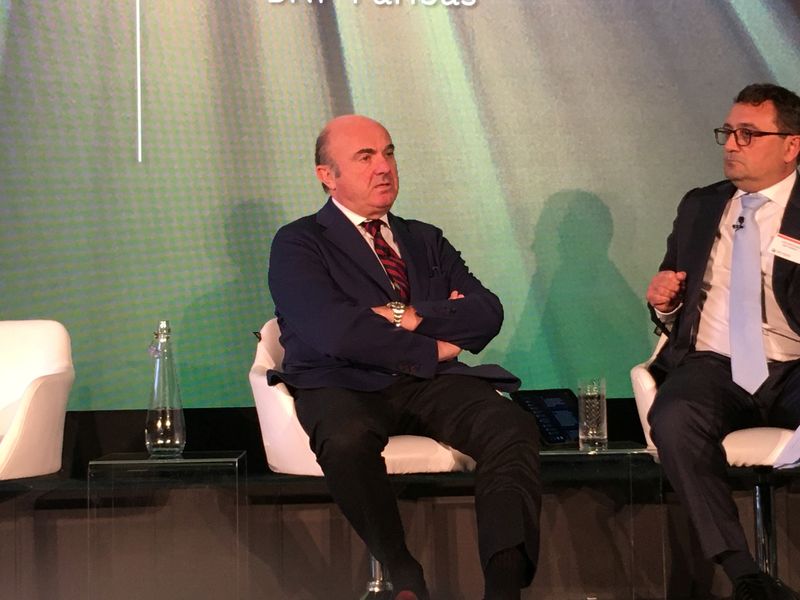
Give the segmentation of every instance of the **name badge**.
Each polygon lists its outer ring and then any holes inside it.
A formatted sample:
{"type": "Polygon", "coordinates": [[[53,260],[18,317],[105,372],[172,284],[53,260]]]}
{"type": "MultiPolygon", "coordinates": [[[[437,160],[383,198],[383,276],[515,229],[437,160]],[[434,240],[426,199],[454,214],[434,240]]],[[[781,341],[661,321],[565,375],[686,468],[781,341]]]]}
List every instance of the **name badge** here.
{"type": "Polygon", "coordinates": [[[791,237],[784,234],[778,233],[773,239],[768,249],[773,254],[793,262],[800,264],[800,240],[791,237]]]}

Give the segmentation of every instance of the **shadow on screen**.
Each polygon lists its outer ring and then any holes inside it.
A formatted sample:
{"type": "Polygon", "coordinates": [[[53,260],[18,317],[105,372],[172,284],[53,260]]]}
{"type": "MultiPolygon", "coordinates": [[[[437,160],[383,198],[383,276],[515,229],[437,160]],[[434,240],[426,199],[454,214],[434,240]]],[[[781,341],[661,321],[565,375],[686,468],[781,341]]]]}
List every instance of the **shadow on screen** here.
{"type": "Polygon", "coordinates": [[[567,387],[574,389],[580,377],[601,375],[607,377],[610,396],[626,396],[618,390],[629,390],[628,369],[649,354],[651,347],[645,303],[631,288],[608,255],[613,233],[613,221],[609,209],[597,195],[583,190],[563,190],[552,195],[546,201],[535,230],[531,247],[535,256],[536,266],[519,325],[512,340],[506,365],[523,379],[523,386],[530,388],[567,387]]]}
{"type": "Polygon", "coordinates": [[[183,313],[180,329],[187,338],[178,350],[180,383],[184,405],[196,407],[231,406],[248,406],[253,403],[247,375],[254,357],[256,341],[251,332],[259,330],[265,321],[273,316],[274,306],[267,289],[267,267],[270,243],[279,223],[285,220],[279,207],[262,200],[247,200],[233,204],[223,218],[224,239],[220,240],[216,214],[211,214],[206,231],[206,244],[209,256],[218,256],[221,252],[218,244],[223,244],[229,263],[228,271],[213,275],[214,284],[204,293],[196,297],[183,313]]]}

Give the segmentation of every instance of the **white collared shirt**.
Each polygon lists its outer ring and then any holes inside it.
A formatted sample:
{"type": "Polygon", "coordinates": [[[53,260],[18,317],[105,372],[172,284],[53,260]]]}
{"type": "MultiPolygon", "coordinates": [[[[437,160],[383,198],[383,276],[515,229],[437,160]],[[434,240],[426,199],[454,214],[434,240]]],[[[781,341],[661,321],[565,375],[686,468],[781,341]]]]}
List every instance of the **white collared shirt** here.
{"type": "MultiPolygon", "coordinates": [[[[330,197],[334,204],[353,224],[361,235],[367,241],[369,246],[375,253],[373,236],[361,224],[366,220],[372,220],[359,215],[338,202],[335,198],[330,197]]],[[[385,225],[381,230],[381,235],[391,248],[402,258],[400,250],[394,239],[387,215],[383,215],[380,219],[385,225]]],[[[376,258],[378,257],[376,252],[376,258]]]]}
{"type": "MultiPolygon", "coordinates": [[[[795,169],[790,175],[776,184],[758,192],[769,199],[754,215],[760,234],[764,324],[762,328],[765,353],[768,360],[785,361],[800,358],[800,337],[790,327],[778,305],[772,289],[772,276],[774,256],[768,249],[780,226],[793,187],[798,177],[795,169]]],[[[724,210],[704,275],[700,319],[695,348],[699,350],[710,350],[726,356],[730,356],[729,327],[729,288],[734,230],[733,226],[738,220],[741,210],[741,197],[747,193],[738,189],[724,210]]]]}

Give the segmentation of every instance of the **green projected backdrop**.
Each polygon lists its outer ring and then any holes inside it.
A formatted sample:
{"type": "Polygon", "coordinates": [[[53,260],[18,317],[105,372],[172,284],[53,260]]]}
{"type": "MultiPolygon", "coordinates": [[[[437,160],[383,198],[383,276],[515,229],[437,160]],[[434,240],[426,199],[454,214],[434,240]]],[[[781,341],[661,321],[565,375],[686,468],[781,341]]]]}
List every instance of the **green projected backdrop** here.
{"type": "Polygon", "coordinates": [[[0,0],[0,319],[57,318],[71,331],[77,376],[70,409],[140,408],[146,406],[152,369],[146,349],[158,318],[171,319],[186,406],[243,406],[252,403],[247,378],[257,330],[274,313],[265,278],[270,241],[280,224],[316,210],[325,199],[313,174],[313,143],[318,130],[334,114],[361,112],[385,122],[397,146],[402,189],[394,212],[440,224],[475,272],[504,302],[507,318],[501,335],[475,360],[500,362],[522,377],[525,388],[573,387],[579,375],[606,375],[611,397],[630,397],[628,368],[648,355],[654,342],[642,297],[659,262],[679,198],[688,188],[721,179],[720,154],[710,131],[724,120],[733,95],[748,82],[769,80],[800,90],[800,6],[794,0],[710,0],[699,2],[652,0],[245,0],[62,0],[58,2],[0,0]]]}

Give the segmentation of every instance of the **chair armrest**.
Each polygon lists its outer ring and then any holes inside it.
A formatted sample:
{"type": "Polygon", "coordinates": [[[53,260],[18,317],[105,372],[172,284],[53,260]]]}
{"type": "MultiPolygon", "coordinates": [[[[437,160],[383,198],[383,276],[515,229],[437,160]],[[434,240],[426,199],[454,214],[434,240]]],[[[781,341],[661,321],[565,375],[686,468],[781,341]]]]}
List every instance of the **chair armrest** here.
{"type": "Polygon", "coordinates": [[[657,387],[654,379],[647,368],[647,363],[643,363],[633,367],[630,372],[631,381],[638,413],[644,434],[648,449],[655,453],[656,449],[650,435],[650,428],[647,416],[655,398],[657,387]]]}
{"type": "Polygon", "coordinates": [[[283,382],[269,387],[266,377],[267,367],[262,364],[254,364],[249,373],[249,378],[255,402],[268,465],[273,471],[290,474],[322,476],[322,472],[311,450],[308,436],[302,428],[296,416],[294,400],[283,382]]]}
{"type": "Polygon", "coordinates": [[[33,380],[25,390],[19,402],[18,409],[8,430],[0,442],[0,480],[38,476],[52,473],[61,469],[64,426],[66,410],[70,391],[74,378],[74,371],[71,367],[66,371],[42,376],[33,380]]]}

